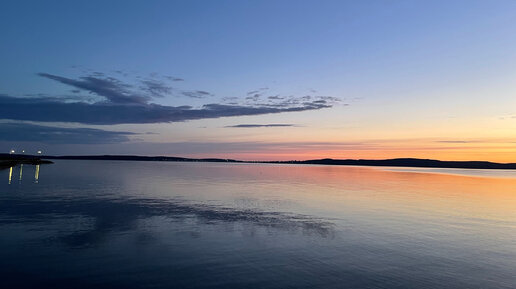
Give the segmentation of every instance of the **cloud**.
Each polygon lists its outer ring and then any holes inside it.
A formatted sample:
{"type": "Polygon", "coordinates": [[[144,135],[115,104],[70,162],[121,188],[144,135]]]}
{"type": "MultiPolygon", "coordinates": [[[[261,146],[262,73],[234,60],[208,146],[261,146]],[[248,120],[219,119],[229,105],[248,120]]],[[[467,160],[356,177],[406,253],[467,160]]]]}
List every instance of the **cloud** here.
{"type": "Polygon", "coordinates": [[[502,115],[504,116],[500,116],[499,119],[501,120],[512,119],[516,119],[516,115],[502,115]]]}
{"type": "MultiPolygon", "coordinates": [[[[44,122],[67,122],[102,125],[120,124],[181,122],[191,120],[227,117],[256,115],[314,110],[332,107],[338,99],[330,97],[297,98],[292,96],[276,101],[270,100],[262,103],[258,101],[242,103],[237,101],[222,104],[218,103],[208,103],[196,108],[188,105],[176,106],[161,105],[151,102],[153,98],[160,97],[171,94],[173,88],[156,79],[139,80],[138,85],[131,85],[99,72],[74,79],[46,73],[39,73],[38,75],[73,87],[75,96],[56,96],[39,94],[28,97],[16,97],[0,94],[0,115],[3,119],[44,122]],[[87,92],[92,96],[85,96],[75,91],[87,92]]],[[[178,90],[180,94],[191,97],[202,98],[213,94],[203,90],[184,91],[178,90]]],[[[261,87],[259,91],[267,89],[261,87]]]]}
{"type": "Polygon", "coordinates": [[[255,90],[247,92],[247,95],[255,95],[259,93],[261,96],[262,92],[263,92],[269,89],[268,87],[261,87],[263,88],[259,88],[255,90]]]}
{"type": "Polygon", "coordinates": [[[64,84],[72,86],[78,89],[81,89],[105,98],[110,102],[115,103],[122,103],[126,104],[130,103],[139,104],[146,103],[151,97],[132,93],[129,89],[132,85],[125,84],[113,77],[104,77],[104,75],[100,73],[94,73],[93,75],[81,77],[77,80],[45,73],[38,73],[39,76],[54,80],[64,84]]]}
{"type": "MultiPolygon", "coordinates": [[[[87,76],[79,77],[78,80],[46,73],[38,73],[37,75],[74,87],[72,93],[79,93],[83,91],[105,98],[105,101],[116,103],[145,103],[154,98],[159,98],[167,96],[184,96],[196,98],[202,98],[206,96],[212,96],[211,93],[201,90],[187,91],[174,88],[166,83],[173,82],[184,81],[184,79],[171,76],[162,76],[155,72],[145,76],[137,75],[133,76],[135,84],[131,85],[125,83],[119,79],[101,72],[89,71],[87,76]]],[[[113,72],[118,76],[123,76],[126,80],[129,74],[118,70],[113,72]]]]}
{"type": "Polygon", "coordinates": [[[195,90],[197,91],[182,91],[181,94],[188,97],[195,98],[204,98],[204,97],[212,95],[211,93],[205,91],[199,90],[195,90]]]}
{"type": "Polygon", "coordinates": [[[474,141],[458,140],[440,140],[435,142],[442,143],[475,143],[479,141],[474,141]]]}
{"type": "Polygon", "coordinates": [[[147,92],[153,97],[163,97],[172,93],[172,88],[161,81],[153,79],[149,79],[147,80],[141,80],[142,86],[143,84],[142,89],[147,92]]]}
{"type": "Polygon", "coordinates": [[[292,124],[237,124],[239,125],[225,126],[227,128],[253,128],[270,127],[293,127],[296,125],[292,124]]]}
{"type": "Polygon", "coordinates": [[[24,123],[0,123],[0,141],[21,142],[39,142],[53,144],[106,144],[119,143],[129,141],[129,136],[136,135],[135,133],[127,132],[108,131],[99,129],[85,128],[65,128],[46,126],[24,123]]]}
{"type": "Polygon", "coordinates": [[[184,81],[184,79],[176,77],[170,76],[165,76],[165,78],[169,79],[171,81],[184,81]]]}
{"type": "Polygon", "coordinates": [[[244,99],[249,100],[256,102],[258,101],[261,95],[259,94],[254,94],[254,95],[246,97],[246,98],[244,99]]]}
{"type": "Polygon", "coordinates": [[[199,108],[194,108],[190,106],[168,106],[150,103],[134,103],[126,104],[103,102],[90,103],[82,102],[64,102],[56,99],[36,98],[22,98],[0,95],[0,115],[4,119],[46,122],[70,122],[102,125],[132,123],[153,123],[180,122],[190,120],[238,116],[260,115],[265,114],[314,110],[331,107],[333,106],[325,101],[306,102],[300,105],[290,106],[284,104],[256,106],[214,104],[206,104],[199,108]]]}

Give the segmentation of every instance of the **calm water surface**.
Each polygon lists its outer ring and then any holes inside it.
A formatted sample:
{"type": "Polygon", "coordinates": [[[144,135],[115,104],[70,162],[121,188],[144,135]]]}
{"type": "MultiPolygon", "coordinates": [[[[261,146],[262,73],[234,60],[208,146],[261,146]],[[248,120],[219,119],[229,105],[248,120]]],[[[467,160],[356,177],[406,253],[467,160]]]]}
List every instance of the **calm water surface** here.
{"type": "Polygon", "coordinates": [[[446,171],[398,170],[357,167],[248,164],[187,163],[109,161],[61,161],[51,165],[16,167],[0,171],[0,288],[516,288],[516,176],[510,172],[469,173],[461,169],[450,174],[446,171]]]}

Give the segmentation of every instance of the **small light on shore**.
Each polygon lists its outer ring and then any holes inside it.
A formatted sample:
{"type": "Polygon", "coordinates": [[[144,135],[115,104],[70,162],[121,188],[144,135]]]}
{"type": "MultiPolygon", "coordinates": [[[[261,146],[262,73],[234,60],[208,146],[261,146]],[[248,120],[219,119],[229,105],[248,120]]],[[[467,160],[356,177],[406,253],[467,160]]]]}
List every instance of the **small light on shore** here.
{"type": "Polygon", "coordinates": [[[40,151],[39,149],[37,152],[38,155],[41,155],[42,153],[41,149],[40,151]]]}
{"type": "Polygon", "coordinates": [[[14,148],[13,150],[12,148],[10,151],[10,154],[14,154],[15,152],[14,148]]]}

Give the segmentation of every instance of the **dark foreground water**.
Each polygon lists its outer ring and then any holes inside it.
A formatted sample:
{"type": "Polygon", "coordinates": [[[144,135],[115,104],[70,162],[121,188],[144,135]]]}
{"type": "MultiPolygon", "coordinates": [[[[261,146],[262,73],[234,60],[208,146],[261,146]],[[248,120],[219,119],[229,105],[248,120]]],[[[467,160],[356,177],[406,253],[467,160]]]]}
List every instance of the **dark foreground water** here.
{"type": "Polygon", "coordinates": [[[516,288],[516,174],[512,172],[486,172],[454,170],[395,169],[391,170],[357,167],[240,164],[94,161],[56,161],[53,165],[16,167],[0,171],[0,288],[469,288],[516,288]]]}

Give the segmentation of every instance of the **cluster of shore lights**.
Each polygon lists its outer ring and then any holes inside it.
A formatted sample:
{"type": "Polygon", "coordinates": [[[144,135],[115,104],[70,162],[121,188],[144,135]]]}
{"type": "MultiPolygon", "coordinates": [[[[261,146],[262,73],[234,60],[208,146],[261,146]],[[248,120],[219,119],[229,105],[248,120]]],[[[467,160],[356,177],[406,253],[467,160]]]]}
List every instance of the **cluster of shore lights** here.
{"type": "MultiPolygon", "coordinates": [[[[10,152],[10,154],[15,154],[16,151],[13,149],[11,149],[10,152]]],[[[39,155],[43,154],[42,153],[41,149],[40,151],[39,149],[36,153],[39,155]]],[[[25,150],[23,150],[22,149],[21,154],[25,154],[25,150]]]]}

